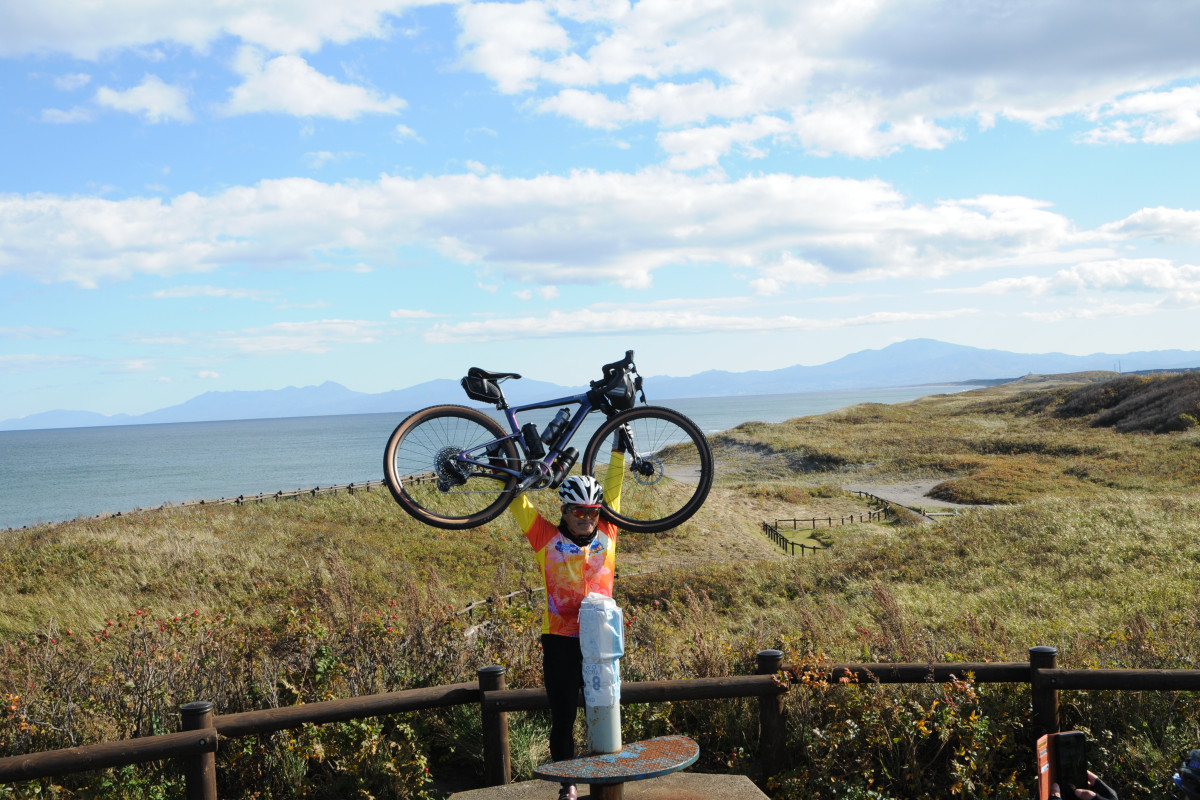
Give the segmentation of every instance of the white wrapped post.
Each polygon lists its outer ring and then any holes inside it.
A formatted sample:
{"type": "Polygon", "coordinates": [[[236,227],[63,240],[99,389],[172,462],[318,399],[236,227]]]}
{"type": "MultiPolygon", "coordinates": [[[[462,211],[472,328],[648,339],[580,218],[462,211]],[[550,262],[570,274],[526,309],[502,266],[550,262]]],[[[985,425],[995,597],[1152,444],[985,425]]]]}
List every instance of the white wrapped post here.
{"type": "Polygon", "coordinates": [[[615,753],[621,751],[622,743],[620,720],[620,683],[619,660],[624,652],[623,629],[623,614],[613,599],[594,592],[587,595],[581,605],[579,615],[586,717],[588,728],[589,747],[592,753],[615,753]]]}

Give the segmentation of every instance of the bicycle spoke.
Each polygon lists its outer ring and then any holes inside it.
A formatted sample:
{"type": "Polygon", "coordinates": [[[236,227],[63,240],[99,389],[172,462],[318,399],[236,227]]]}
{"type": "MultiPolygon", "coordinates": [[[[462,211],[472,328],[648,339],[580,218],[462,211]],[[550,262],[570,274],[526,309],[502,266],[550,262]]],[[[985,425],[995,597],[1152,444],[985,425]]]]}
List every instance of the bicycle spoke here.
{"type": "MultiPolygon", "coordinates": [[[[421,520],[443,527],[466,527],[494,517],[505,505],[514,481],[511,475],[460,460],[462,454],[481,460],[488,459],[486,446],[503,435],[498,425],[487,416],[472,409],[451,406],[428,409],[411,417],[399,426],[389,442],[385,455],[385,475],[397,501],[421,520]]],[[[513,463],[515,455],[509,442],[492,447],[498,467],[513,463]]]]}
{"type": "Polygon", "coordinates": [[[694,423],[673,410],[644,407],[624,414],[602,427],[589,445],[585,468],[603,483],[609,478],[610,462],[602,447],[615,441],[624,445],[623,474],[619,511],[606,509],[607,515],[631,531],[659,531],[679,524],[691,516],[707,496],[712,480],[712,457],[706,440],[694,423]]]}

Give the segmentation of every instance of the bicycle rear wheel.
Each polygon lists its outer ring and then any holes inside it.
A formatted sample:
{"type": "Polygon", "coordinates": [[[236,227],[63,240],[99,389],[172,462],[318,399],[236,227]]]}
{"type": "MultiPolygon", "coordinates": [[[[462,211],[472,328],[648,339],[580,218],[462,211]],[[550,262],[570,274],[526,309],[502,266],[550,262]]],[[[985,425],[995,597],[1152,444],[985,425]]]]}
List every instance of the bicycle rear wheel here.
{"type": "Polygon", "coordinates": [[[610,455],[606,446],[618,435],[626,438],[623,481],[618,512],[605,504],[601,510],[603,516],[624,529],[635,532],[659,532],[682,524],[698,510],[708,495],[714,476],[713,456],[706,438],[698,426],[685,416],[671,409],[644,405],[616,415],[600,426],[587,445],[582,468],[584,474],[593,476],[603,484],[610,468],[610,455]]]}
{"type": "Polygon", "coordinates": [[[417,412],[400,423],[387,442],[383,462],[385,482],[398,504],[413,517],[432,526],[445,529],[463,529],[477,526],[493,519],[502,512],[512,498],[517,478],[492,467],[505,466],[515,469],[521,461],[511,440],[497,441],[506,435],[499,424],[481,411],[457,405],[434,406],[417,412]],[[464,457],[490,463],[492,468],[462,461],[464,457]]]}

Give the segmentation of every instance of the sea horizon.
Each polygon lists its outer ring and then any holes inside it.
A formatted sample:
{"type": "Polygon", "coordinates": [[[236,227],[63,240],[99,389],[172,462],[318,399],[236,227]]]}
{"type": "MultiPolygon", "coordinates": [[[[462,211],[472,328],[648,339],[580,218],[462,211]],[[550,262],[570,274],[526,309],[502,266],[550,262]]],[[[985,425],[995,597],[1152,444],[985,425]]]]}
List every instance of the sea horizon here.
{"type": "MultiPolygon", "coordinates": [[[[105,516],[190,502],[379,480],[382,476],[382,453],[389,434],[411,411],[382,413],[177,422],[154,422],[63,428],[0,431],[0,530],[105,516]]],[[[671,407],[692,418],[708,435],[751,421],[772,422],[831,411],[864,402],[899,403],[934,394],[956,393],[978,387],[980,383],[957,383],[798,393],[667,399],[653,404],[671,407]]],[[[523,413],[520,420],[545,425],[554,409],[523,413]]],[[[589,421],[575,439],[580,450],[596,426],[589,421]]]]}

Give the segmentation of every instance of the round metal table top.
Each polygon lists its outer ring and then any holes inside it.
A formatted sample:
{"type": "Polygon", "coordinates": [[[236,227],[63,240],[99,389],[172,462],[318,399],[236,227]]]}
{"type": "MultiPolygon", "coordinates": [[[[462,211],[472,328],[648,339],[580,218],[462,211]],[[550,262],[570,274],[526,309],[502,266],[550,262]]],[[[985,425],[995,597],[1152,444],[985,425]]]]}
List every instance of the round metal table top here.
{"type": "Polygon", "coordinates": [[[534,770],[534,775],[545,780],[601,785],[621,783],[652,778],[682,770],[696,762],[699,754],[698,744],[688,737],[673,735],[627,744],[617,753],[592,755],[541,765],[534,770]]]}

